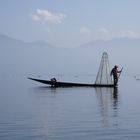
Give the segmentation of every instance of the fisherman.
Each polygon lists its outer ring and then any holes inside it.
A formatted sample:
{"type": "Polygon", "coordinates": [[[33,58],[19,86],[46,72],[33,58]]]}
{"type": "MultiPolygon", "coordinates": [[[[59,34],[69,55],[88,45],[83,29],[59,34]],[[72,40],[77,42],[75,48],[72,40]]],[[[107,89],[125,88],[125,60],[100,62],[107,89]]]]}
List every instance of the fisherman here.
{"type": "Polygon", "coordinates": [[[55,87],[56,85],[56,83],[57,81],[55,77],[53,78],[50,79],[50,80],[52,83],[52,87],[55,87]]]}
{"type": "Polygon", "coordinates": [[[57,81],[55,77],[53,78],[51,78],[52,83],[53,82],[56,82],[57,81]]]}
{"type": "Polygon", "coordinates": [[[121,71],[118,71],[118,66],[116,64],[113,69],[112,67],[112,69],[110,75],[112,76],[113,74],[114,85],[116,86],[118,82],[118,77],[119,79],[118,74],[119,73],[121,73],[121,71]]]}

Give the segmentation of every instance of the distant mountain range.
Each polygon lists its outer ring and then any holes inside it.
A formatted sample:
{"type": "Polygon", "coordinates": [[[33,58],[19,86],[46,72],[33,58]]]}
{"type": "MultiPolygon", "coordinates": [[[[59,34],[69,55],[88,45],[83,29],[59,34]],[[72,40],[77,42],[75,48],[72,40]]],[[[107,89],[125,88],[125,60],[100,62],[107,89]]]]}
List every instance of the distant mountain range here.
{"type": "MultiPolygon", "coordinates": [[[[100,40],[94,40],[90,42],[84,44],[78,47],[79,48],[84,48],[84,47],[88,48],[93,47],[91,48],[98,47],[102,47],[106,46],[110,47],[121,46],[136,46],[140,45],[140,39],[124,38],[115,38],[117,39],[107,40],[108,41],[100,40]]],[[[0,37],[0,46],[16,46],[14,45],[23,46],[32,46],[37,47],[35,46],[44,47],[54,47],[54,46],[50,44],[43,40],[36,41],[32,42],[25,42],[21,40],[17,39],[4,35],[1,34],[0,37]]]]}
{"type": "Polygon", "coordinates": [[[24,71],[32,73],[33,72],[38,73],[43,72],[50,73],[48,72],[55,73],[97,73],[98,68],[101,58],[101,56],[104,51],[108,53],[111,66],[111,67],[116,64],[122,66],[124,66],[128,72],[128,73],[133,72],[135,71],[140,72],[140,65],[139,67],[138,62],[140,59],[140,39],[134,39],[124,38],[114,39],[106,41],[100,40],[92,41],[75,48],[59,48],[52,45],[44,41],[28,42],[26,42],[3,35],[0,35],[0,61],[1,69],[11,71],[24,71]]]}
{"type": "Polygon", "coordinates": [[[13,46],[17,47],[15,46],[21,47],[19,46],[26,47],[34,47],[32,46],[37,47],[54,47],[52,45],[42,40],[31,42],[25,42],[21,40],[17,39],[4,35],[0,35],[0,47],[5,46],[13,46]]]}

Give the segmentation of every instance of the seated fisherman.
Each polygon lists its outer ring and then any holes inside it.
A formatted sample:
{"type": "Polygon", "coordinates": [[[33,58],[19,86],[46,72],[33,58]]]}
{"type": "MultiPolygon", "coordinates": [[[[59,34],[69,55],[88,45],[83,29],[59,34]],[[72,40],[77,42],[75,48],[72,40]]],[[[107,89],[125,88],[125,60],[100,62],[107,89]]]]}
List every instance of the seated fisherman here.
{"type": "Polygon", "coordinates": [[[56,82],[57,82],[56,78],[51,78],[50,81],[52,82],[51,86],[54,87],[56,86],[56,82]]]}

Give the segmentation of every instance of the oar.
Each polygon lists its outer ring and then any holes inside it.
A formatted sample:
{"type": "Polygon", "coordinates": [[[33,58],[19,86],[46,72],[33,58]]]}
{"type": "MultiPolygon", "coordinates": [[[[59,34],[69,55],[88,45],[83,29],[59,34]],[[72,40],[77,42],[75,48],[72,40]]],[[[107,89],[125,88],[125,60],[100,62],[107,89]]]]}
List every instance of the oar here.
{"type": "Polygon", "coordinates": [[[119,78],[122,72],[123,68],[124,67],[122,67],[118,76],[118,78],[119,78]]]}

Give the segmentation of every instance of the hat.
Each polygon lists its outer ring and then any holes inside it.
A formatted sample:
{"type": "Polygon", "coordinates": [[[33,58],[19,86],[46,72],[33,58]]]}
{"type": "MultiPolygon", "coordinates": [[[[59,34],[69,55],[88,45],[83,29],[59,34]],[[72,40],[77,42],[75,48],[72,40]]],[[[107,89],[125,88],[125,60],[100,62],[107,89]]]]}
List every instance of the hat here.
{"type": "Polygon", "coordinates": [[[118,68],[118,66],[116,65],[113,67],[118,68]]]}

